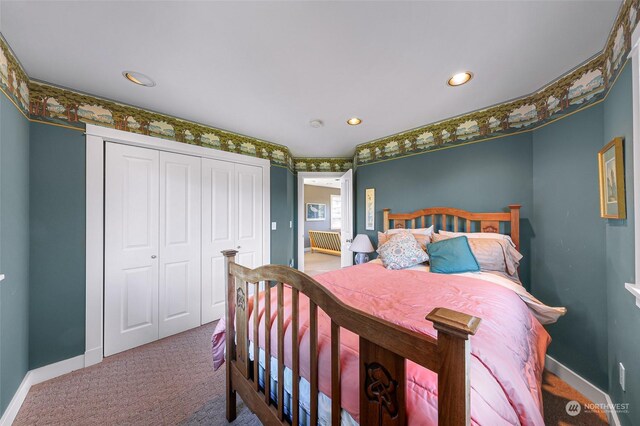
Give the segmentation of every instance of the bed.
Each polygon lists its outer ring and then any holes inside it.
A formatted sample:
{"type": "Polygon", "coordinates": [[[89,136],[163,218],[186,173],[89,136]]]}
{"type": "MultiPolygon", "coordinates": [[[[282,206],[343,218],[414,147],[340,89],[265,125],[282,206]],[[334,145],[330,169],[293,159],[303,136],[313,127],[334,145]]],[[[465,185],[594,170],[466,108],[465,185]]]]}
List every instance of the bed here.
{"type": "MultiPolygon", "coordinates": [[[[227,307],[225,321],[220,322],[213,337],[214,348],[226,349],[226,416],[230,422],[236,417],[236,393],[264,424],[376,424],[385,425],[418,424],[460,425],[543,424],[541,386],[544,357],[550,339],[541,323],[545,317],[557,319],[563,310],[548,307],[504,278],[493,276],[445,275],[431,273],[421,267],[398,271],[387,270],[377,261],[311,277],[285,266],[270,265],[251,270],[235,263],[235,251],[227,250],[226,255],[227,307]]],[[[429,208],[406,214],[393,214],[384,209],[384,229],[425,227],[430,224],[446,230],[509,233],[515,245],[519,247],[519,206],[512,205],[508,212],[474,213],[448,208],[429,208]]],[[[214,359],[217,368],[222,361],[219,349],[214,359]]]]}

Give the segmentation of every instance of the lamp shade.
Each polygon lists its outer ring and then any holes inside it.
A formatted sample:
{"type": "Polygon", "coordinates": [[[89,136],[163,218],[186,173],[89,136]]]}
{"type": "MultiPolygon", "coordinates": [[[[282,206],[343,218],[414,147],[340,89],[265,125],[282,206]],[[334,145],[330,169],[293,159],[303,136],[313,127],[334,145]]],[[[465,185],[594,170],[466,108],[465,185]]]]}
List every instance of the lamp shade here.
{"type": "Polygon", "coordinates": [[[364,234],[358,234],[353,241],[350,247],[350,250],[357,253],[370,253],[375,251],[374,247],[373,247],[368,235],[364,234]]]}

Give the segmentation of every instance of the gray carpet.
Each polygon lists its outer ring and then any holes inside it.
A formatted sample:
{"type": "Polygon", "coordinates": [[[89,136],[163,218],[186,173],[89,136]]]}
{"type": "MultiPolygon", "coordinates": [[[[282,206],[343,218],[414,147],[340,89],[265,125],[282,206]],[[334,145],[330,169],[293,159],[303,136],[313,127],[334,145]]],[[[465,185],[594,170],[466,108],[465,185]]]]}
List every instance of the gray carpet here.
{"type": "MultiPolygon", "coordinates": [[[[76,371],[32,387],[15,421],[15,425],[225,425],[225,371],[223,367],[216,372],[212,369],[210,337],[215,327],[213,323],[107,358],[101,363],[85,369],[76,371]]],[[[555,376],[546,373],[544,383],[545,425],[591,425],[598,426],[606,424],[606,416],[602,413],[585,413],[575,417],[568,416],[565,411],[567,401],[576,400],[584,404],[589,401],[555,376]]],[[[259,421],[238,399],[237,418],[233,425],[260,425],[259,421]]]]}
{"type": "MultiPolygon", "coordinates": [[[[103,362],[85,369],[76,371],[32,387],[15,421],[14,425],[171,425],[180,424],[203,425],[225,425],[225,371],[223,367],[215,373],[212,368],[210,339],[216,323],[212,323],[195,329],[106,358],[103,362]]],[[[259,425],[260,421],[239,400],[237,425],[259,425]]]]}
{"type": "Polygon", "coordinates": [[[235,421],[231,423],[227,422],[224,414],[225,406],[224,396],[222,395],[209,401],[199,410],[188,419],[181,423],[183,425],[254,425],[262,425],[256,416],[252,414],[246,406],[242,402],[238,397],[237,416],[235,421]]]}

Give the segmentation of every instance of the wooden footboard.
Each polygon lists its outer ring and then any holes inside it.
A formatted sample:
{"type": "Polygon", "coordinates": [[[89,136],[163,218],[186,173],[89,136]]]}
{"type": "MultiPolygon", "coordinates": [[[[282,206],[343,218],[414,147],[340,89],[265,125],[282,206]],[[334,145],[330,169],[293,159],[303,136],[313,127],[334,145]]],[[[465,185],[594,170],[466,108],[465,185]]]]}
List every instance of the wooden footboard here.
{"type": "MultiPolygon", "coordinates": [[[[426,316],[425,320],[432,321],[438,332],[437,339],[401,327],[345,305],[324,287],[310,277],[296,270],[284,266],[270,265],[251,270],[235,263],[236,250],[223,251],[226,261],[226,398],[226,415],[229,422],[236,418],[236,392],[265,425],[288,424],[284,409],[284,356],[278,356],[277,369],[277,404],[270,397],[270,382],[264,379],[264,389],[258,384],[259,363],[249,361],[249,297],[253,298],[254,312],[259,312],[260,283],[264,281],[264,300],[265,318],[271,318],[271,297],[277,297],[277,342],[278,354],[284,354],[284,286],[290,287],[292,294],[291,306],[292,372],[293,382],[291,411],[292,425],[299,425],[299,389],[300,367],[298,337],[299,313],[299,293],[307,295],[310,305],[310,411],[311,425],[316,425],[318,417],[318,307],[331,318],[331,424],[339,426],[341,413],[340,362],[340,327],[359,335],[360,391],[360,425],[402,425],[407,423],[405,393],[405,360],[410,360],[438,373],[438,425],[470,425],[470,407],[469,368],[470,348],[469,335],[475,334],[481,319],[444,308],[436,308],[426,316]]],[[[253,360],[259,360],[259,328],[258,315],[253,315],[253,360]]],[[[269,321],[264,321],[265,359],[271,359],[269,321]]],[[[270,378],[270,362],[265,362],[264,377],[270,378]]]]}
{"type": "Polygon", "coordinates": [[[339,256],[341,255],[341,244],[340,235],[338,232],[318,231],[309,230],[308,232],[310,240],[311,253],[316,252],[339,256]]]}

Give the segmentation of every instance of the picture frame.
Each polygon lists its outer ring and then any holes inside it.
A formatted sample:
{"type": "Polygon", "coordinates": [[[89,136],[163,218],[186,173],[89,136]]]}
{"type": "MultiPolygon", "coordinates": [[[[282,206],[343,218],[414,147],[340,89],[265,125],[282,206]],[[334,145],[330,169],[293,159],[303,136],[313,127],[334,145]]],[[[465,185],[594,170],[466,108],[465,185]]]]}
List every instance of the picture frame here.
{"type": "Polygon", "coordinates": [[[306,203],[305,210],[306,221],[323,221],[327,219],[327,208],[326,204],[320,203],[306,203]]]}
{"type": "Polygon", "coordinates": [[[624,141],[622,137],[616,137],[601,149],[598,153],[600,204],[600,217],[610,219],[626,219],[624,153],[624,141]]]}
{"type": "Polygon", "coordinates": [[[366,188],[365,191],[365,230],[375,230],[375,188],[366,188]]]}

